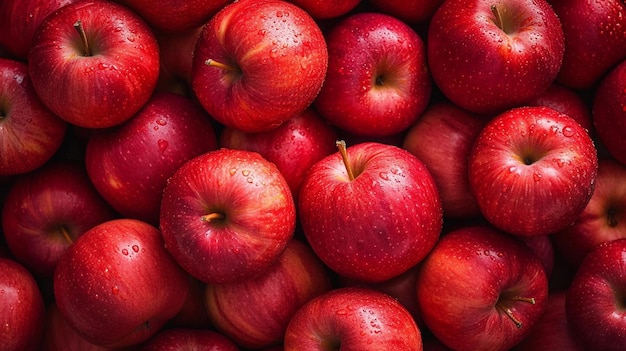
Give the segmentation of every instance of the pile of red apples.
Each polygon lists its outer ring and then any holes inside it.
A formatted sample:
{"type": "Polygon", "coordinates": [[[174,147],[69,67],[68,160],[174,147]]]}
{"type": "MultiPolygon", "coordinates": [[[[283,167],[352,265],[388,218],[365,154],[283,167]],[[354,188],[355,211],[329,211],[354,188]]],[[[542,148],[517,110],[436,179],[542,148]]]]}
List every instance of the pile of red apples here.
{"type": "Polygon", "coordinates": [[[621,0],[188,0],[2,0],[0,8],[0,351],[181,350],[245,351],[626,350],[626,4],[621,0]]]}

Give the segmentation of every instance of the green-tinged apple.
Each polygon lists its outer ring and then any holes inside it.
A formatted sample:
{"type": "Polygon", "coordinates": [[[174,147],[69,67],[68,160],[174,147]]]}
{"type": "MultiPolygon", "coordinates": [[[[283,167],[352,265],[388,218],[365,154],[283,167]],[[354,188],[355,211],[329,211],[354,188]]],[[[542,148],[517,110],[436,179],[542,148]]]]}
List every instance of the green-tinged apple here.
{"type": "Polygon", "coordinates": [[[587,350],[619,351],[623,350],[626,343],[626,313],[623,307],[626,294],[626,277],[623,273],[626,269],[626,239],[618,239],[598,245],[587,255],[579,267],[567,292],[565,307],[568,322],[574,332],[580,339],[587,350]]]}
{"type": "Polygon", "coordinates": [[[315,110],[309,108],[302,113],[291,118],[278,127],[266,132],[248,133],[229,127],[224,128],[220,133],[219,146],[227,148],[247,150],[257,152],[269,161],[275,164],[288,183],[295,199],[297,199],[302,182],[306,174],[313,164],[336,151],[334,143],[337,139],[337,134],[334,128],[323,121],[315,110]]]}
{"type": "Polygon", "coordinates": [[[224,125],[248,132],[258,132],[272,129],[308,108],[319,92],[326,75],[328,60],[326,41],[320,28],[307,12],[294,4],[280,0],[240,0],[229,4],[221,10],[204,26],[196,45],[192,68],[192,88],[198,100],[211,116],[224,125]]]}
{"type": "Polygon", "coordinates": [[[10,59],[0,58],[0,150],[0,176],[23,174],[35,170],[51,159],[54,154],[59,150],[66,134],[67,124],[47,108],[41,101],[33,88],[27,64],[10,59]]]}
{"type": "Polygon", "coordinates": [[[45,305],[41,292],[32,274],[21,264],[9,258],[0,258],[0,338],[1,342],[0,351],[37,351],[42,341],[45,328],[45,305]]]}
{"type": "Polygon", "coordinates": [[[408,351],[422,351],[421,333],[409,312],[395,299],[388,295],[373,289],[353,287],[346,287],[331,290],[311,300],[297,311],[288,324],[283,346],[285,351],[307,350],[312,351],[338,350],[347,351],[376,351],[385,350],[408,351]]]}
{"type": "Polygon", "coordinates": [[[626,59],[624,59],[614,68],[610,71],[602,78],[594,92],[594,96],[592,106],[592,118],[597,135],[602,144],[614,158],[626,166],[626,138],[624,138],[626,131],[626,59]]]}
{"type": "Polygon", "coordinates": [[[612,159],[600,159],[597,177],[593,194],[585,209],[576,220],[574,224],[552,235],[556,248],[569,264],[578,267],[586,256],[597,246],[601,243],[618,239],[626,238],[626,166],[612,159]]]}
{"type": "Polygon", "coordinates": [[[224,335],[212,330],[197,329],[173,328],[162,330],[145,343],[139,347],[138,351],[175,351],[186,350],[191,351],[195,350],[199,351],[203,350],[208,351],[239,351],[240,349],[234,342],[224,335]]]}
{"type": "Polygon", "coordinates": [[[195,278],[210,284],[234,283],[260,275],[274,263],[294,235],[296,222],[295,205],[287,182],[275,165],[265,159],[257,152],[222,148],[193,158],[180,167],[169,180],[164,192],[161,204],[160,225],[166,246],[180,265],[195,278]]]}
{"type": "Polygon", "coordinates": [[[417,299],[426,326],[442,343],[454,350],[508,350],[527,336],[543,313],[548,299],[548,280],[541,262],[527,246],[515,238],[488,226],[469,226],[454,230],[443,236],[429,255],[422,263],[417,283],[417,299]]]}
{"type": "Polygon", "coordinates": [[[28,54],[29,70],[35,90],[45,105],[69,123],[88,128],[103,128],[121,124],[131,118],[148,100],[156,87],[160,65],[158,44],[151,29],[142,18],[125,6],[106,0],[77,1],[54,12],[44,19],[33,36],[32,45],[28,54]]]}
{"type": "Polygon", "coordinates": [[[0,4],[0,46],[4,47],[9,52],[18,60],[25,61],[29,52],[34,33],[44,18],[56,10],[66,5],[78,1],[76,0],[3,0],[0,4]]]}
{"type": "Polygon", "coordinates": [[[276,262],[258,277],[231,284],[208,284],[206,290],[206,304],[208,313],[213,324],[217,330],[228,336],[240,346],[247,349],[257,349],[282,343],[288,323],[298,309],[310,300],[332,288],[330,277],[325,267],[306,243],[293,239],[289,243],[276,262]]]}
{"type": "Polygon", "coordinates": [[[428,29],[428,62],[434,81],[440,89],[453,103],[473,112],[492,115],[517,106],[542,93],[552,84],[560,68],[564,51],[564,35],[558,18],[546,0],[448,0],[443,2],[433,16],[428,29]]]}
{"type": "Polygon", "coordinates": [[[9,189],[2,205],[1,224],[5,239],[13,256],[38,278],[51,277],[59,259],[67,249],[79,236],[96,225],[115,218],[117,215],[95,189],[89,179],[83,164],[71,161],[55,160],[34,171],[16,178],[9,189]]]}
{"type": "Polygon", "coordinates": [[[323,86],[313,105],[322,117],[339,128],[353,134],[371,137],[384,137],[402,132],[417,120],[428,104],[432,88],[432,83],[426,61],[426,48],[421,38],[410,26],[398,19],[381,13],[359,13],[351,15],[337,23],[327,35],[328,55],[328,72],[323,86]]]}
{"type": "Polygon", "coordinates": [[[480,216],[480,210],[469,188],[468,169],[467,161],[474,142],[489,119],[469,112],[449,102],[439,102],[431,104],[415,124],[410,127],[403,139],[402,147],[415,155],[425,164],[437,185],[442,202],[443,213],[446,218],[453,218],[460,219],[480,216]]]}
{"type": "Polygon", "coordinates": [[[139,220],[123,218],[105,222],[94,227],[82,235],[66,251],[57,264],[53,279],[54,297],[61,315],[78,334],[89,342],[102,346],[117,347],[136,345],[147,340],[161,329],[181,308],[188,293],[189,283],[188,276],[174,260],[165,248],[162,236],[157,228],[139,220]]]}
{"type": "Polygon", "coordinates": [[[157,226],[159,222],[160,204],[163,190],[169,177],[188,160],[217,148],[217,140],[212,121],[205,111],[189,98],[172,93],[157,92],[150,99],[133,118],[121,126],[112,130],[96,134],[89,138],[85,152],[86,168],[90,179],[98,191],[116,211],[125,217],[140,219],[157,226]]]}
{"type": "Polygon", "coordinates": [[[365,142],[346,148],[345,142],[338,140],[337,145],[340,151],[326,157],[312,167],[302,184],[299,196],[298,209],[301,226],[308,241],[315,252],[327,266],[342,276],[367,282],[381,282],[402,274],[421,261],[435,245],[442,229],[443,217],[440,198],[435,182],[424,164],[414,155],[399,147],[373,142],[365,142]]]}
{"type": "Polygon", "coordinates": [[[594,85],[613,67],[622,60],[626,58],[626,36],[624,32],[626,25],[626,5],[623,0],[607,0],[599,1],[577,0],[549,0],[562,25],[565,39],[565,49],[562,66],[556,80],[563,85],[580,90],[594,89],[594,85]]]}
{"type": "Polygon", "coordinates": [[[540,106],[514,108],[506,111],[492,119],[481,132],[473,145],[468,164],[470,188],[484,217],[495,226],[509,233],[529,236],[553,234],[572,224],[583,211],[592,196],[598,165],[597,151],[593,141],[585,129],[573,119],[551,108],[540,106]]]}

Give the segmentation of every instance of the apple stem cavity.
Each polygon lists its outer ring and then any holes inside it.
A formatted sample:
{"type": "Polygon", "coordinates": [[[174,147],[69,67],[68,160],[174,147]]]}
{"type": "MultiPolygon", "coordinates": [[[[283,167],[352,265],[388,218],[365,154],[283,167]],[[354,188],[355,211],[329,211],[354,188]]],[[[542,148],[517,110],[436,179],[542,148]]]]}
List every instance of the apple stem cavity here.
{"type": "Polygon", "coordinates": [[[210,222],[218,220],[222,220],[226,217],[223,214],[215,212],[201,216],[201,220],[206,222],[210,222]]]}
{"type": "Polygon", "coordinates": [[[509,33],[505,27],[505,22],[501,12],[495,4],[491,6],[491,11],[495,18],[494,17],[494,22],[498,28],[499,28],[506,33],[509,34],[509,33]]]}
{"type": "Polygon", "coordinates": [[[87,36],[83,26],[81,20],[77,20],[73,25],[74,27],[77,31],[82,41],[82,47],[84,56],[92,56],[92,54],[87,36]]]}
{"type": "Polygon", "coordinates": [[[205,62],[206,65],[218,68],[225,70],[232,71],[239,71],[236,68],[218,61],[216,61],[212,59],[207,59],[205,62]]]}
{"type": "Polygon", "coordinates": [[[348,158],[346,142],[343,140],[339,140],[335,142],[337,147],[338,148],[343,160],[343,162],[347,171],[350,182],[351,181],[355,179],[354,173],[348,158]]]}
{"type": "Polygon", "coordinates": [[[609,227],[613,228],[618,226],[618,221],[616,217],[616,211],[613,209],[609,209],[607,212],[607,222],[609,226],[609,227]]]}
{"type": "Polygon", "coordinates": [[[69,244],[73,244],[73,240],[67,229],[63,226],[61,226],[60,229],[59,229],[63,237],[69,244]]]}

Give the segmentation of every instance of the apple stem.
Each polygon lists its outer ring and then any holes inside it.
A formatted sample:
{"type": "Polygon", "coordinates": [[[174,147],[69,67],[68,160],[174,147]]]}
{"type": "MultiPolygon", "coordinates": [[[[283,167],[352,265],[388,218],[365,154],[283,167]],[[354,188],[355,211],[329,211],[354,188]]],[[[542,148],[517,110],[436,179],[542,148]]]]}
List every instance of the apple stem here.
{"type": "Polygon", "coordinates": [[[73,244],[73,240],[66,228],[63,226],[61,226],[60,229],[62,235],[69,244],[73,244]]]}
{"type": "Polygon", "coordinates": [[[205,62],[206,65],[219,68],[222,69],[232,71],[236,71],[237,69],[231,66],[212,59],[207,59],[205,62]]]}
{"type": "Polygon", "coordinates": [[[504,24],[502,16],[496,5],[494,4],[495,5],[491,5],[491,10],[493,14],[495,17],[494,22],[498,28],[504,30],[504,24]]]}
{"type": "Polygon", "coordinates": [[[81,38],[83,44],[83,48],[84,56],[92,56],[91,50],[88,42],[86,33],[82,24],[81,20],[77,20],[74,24],[74,27],[77,31],[81,38]]]}
{"type": "MultiPolygon", "coordinates": [[[[501,304],[497,304],[496,307],[498,309],[507,315],[508,318],[512,320],[515,324],[517,328],[521,328],[523,325],[523,323],[513,315],[512,311],[508,308],[501,306],[501,304]]],[[[511,298],[510,299],[510,300],[517,301],[526,302],[534,305],[536,302],[534,298],[531,298],[515,296],[511,298]]]]}
{"type": "Polygon", "coordinates": [[[346,142],[343,140],[339,140],[335,142],[337,147],[338,148],[341,155],[350,180],[351,181],[355,179],[353,171],[348,158],[346,142]]]}
{"type": "Polygon", "coordinates": [[[220,220],[225,218],[225,216],[223,214],[215,212],[214,212],[202,216],[201,219],[202,221],[209,222],[216,220],[220,220]]]}

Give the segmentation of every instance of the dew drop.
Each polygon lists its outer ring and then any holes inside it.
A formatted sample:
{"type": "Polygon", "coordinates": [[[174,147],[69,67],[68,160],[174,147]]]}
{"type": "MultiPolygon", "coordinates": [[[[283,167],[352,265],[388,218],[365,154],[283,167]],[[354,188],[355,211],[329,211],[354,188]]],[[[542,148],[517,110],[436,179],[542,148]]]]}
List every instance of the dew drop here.
{"type": "Polygon", "coordinates": [[[234,176],[236,173],[237,169],[235,168],[231,168],[229,171],[230,176],[234,176]]]}
{"type": "Polygon", "coordinates": [[[571,137],[574,136],[575,132],[574,129],[568,126],[567,126],[563,128],[563,135],[567,137],[571,137]]]}
{"type": "Polygon", "coordinates": [[[112,294],[117,295],[119,293],[119,289],[117,285],[113,286],[112,290],[112,294]]]}
{"type": "Polygon", "coordinates": [[[245,180],[249,183],[253,183],[253,178],[249,177],[245,180]]]}
{"type": "Polygon", "coordinates": [[[159,150],[162,152],[166,151],[167,147],[168,149],[169,144],[166,140],[160,139],[159,139],[157,143],[158,143],[159,150]]]}
{"type": "Polygon", "coordinates": [[[242,170],[242,175],[247,177],[248,176],[250,175],[250,171],[248,170],[242,170]]]}
{"type": "Polygon", "coordinates": [[[508,169],[510,173],[512,173],[516,171],[518,169],[514,166],[510,166],[512,167],[508,167],[510,168],[508,169]]]}
{"type": "Polygon", "coordinates": [[[380,172],[379,175],[380,178],[384,180],[389,180],[389,177],[388,173],[384,172],[380,172]]]}
{"type": "Polygon", "coordinates": [[[100,62],[102,63],[98,63],[97,68],[98,66],[98,69],[102,70],[106,69],[110,67],[108,64],[104,63],[100,62]]]}
{"type": "Polygon", "coordinates": [[[137,253],[138,251],[139,253],[139,246],[137,245],[132,245],[132,250],[137,253]]]}
{"type": "Polygon", "coordinates": [[[537,182],[541,180],[542,176],[542,175],[538,173],[534,173],[533,176],[534,181],[537,182]]]}
{"type": "Polygon", "coordinates": [[[123,254],[127,256],[129,253],[127,249],[123,249],[122,251],[122,255],[123,254]]]}
{"type": "Polygon", "coordinates": [[[156,123],[161,126],[163,126],[167,125],[167,121],[163,119],[160,119],[156,120],[156,123]]]}

